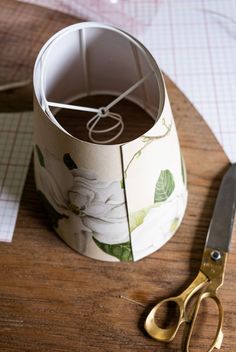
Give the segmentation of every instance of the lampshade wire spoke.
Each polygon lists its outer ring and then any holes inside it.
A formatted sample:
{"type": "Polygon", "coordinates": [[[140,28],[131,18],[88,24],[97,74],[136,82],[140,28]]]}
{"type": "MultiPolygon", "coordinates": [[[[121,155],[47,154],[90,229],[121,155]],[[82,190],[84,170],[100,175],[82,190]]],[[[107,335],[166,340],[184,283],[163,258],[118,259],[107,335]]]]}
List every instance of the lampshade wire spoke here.
{"type": "Polygon", "coordinates": [[[59,108],[67,109],[71,110],[75,110],[89,112],[99,113],[100,111],[100,109],[92,108],[88,107],[80,106],[69,104],[60,103],[54,102],[48,102],[48,106],[59,108]]]}
{"type": "Polygon", "coordinates": [[[115,140],[120,136],[124,129],[124,123],[121,115],[117,113],[111,112],[110,109],[136,89],[154,72],[152,70],[145,75],[138,81],[130,87],[127,90],[117,97],[105,107],[99,108],[95,108],[87,107],[76,105],[53,102],[46,101],[47,107],[52,107],[73,110],[96,113],[96,115],[94,116],[87,122],[86,127],[89,132],[89,137],[91,141],[100,144],[104,144],[109,143],[115,140]],[[106,118],[108,117],[115,121],[114,125],[110,127],[102,129],[96,129],[97,125],[102,118],[106,118]],[[97,140],[91,135],[96,134],[106,133],[119,128],[119,129],[115,135],[111,138],[102,140],[101,139],[97,140]]]}

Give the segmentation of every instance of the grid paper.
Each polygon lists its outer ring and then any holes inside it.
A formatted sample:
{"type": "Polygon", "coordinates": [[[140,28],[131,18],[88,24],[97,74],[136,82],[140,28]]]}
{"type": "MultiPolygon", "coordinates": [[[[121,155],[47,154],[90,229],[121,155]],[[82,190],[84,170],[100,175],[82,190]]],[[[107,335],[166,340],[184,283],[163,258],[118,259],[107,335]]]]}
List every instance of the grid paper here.
{"type": "Polygon", "coordinates": [[[32,112],[23,112],[21,113],[1,113],[0,116],[0,241],[11,242],[18,212],[19,204],[27,172],[32,150],[32,112]]]}

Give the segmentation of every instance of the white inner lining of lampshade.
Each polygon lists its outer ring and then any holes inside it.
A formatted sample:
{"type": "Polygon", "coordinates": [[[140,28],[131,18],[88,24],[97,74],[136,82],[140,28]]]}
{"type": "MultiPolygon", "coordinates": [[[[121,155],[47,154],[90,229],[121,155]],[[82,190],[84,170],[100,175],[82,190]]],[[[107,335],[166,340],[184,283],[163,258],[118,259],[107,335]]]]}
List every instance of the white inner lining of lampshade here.
{"type": "Polygon", "coordinates": [[[90,140],[104,145],[114,140],[123,132],[124,126],[121,115],[112,113],[113,102],[122,98],[128,99],[143,108],[153,119],[153,125],[158,118],[163,107],[164,93],[161,83],[161,75],[154,60],[145,48],[130,36],[115,28],[90,22],[71,26],[55,35],[43,48],[39,63],[35,70],[35,77],[41,83],[35,87],[36,95],[43,109],[51,120],[60,128],[67,133],[54,116],[60,108],[78,110],[78,119],[80,110],[94,112],[94,116],[87,125],[90,140]],[[102,107],[94,106],[84,107],[69,104],[79,98],[98,94],[109,94],[117,97],[103,111],[102,107]],[[114,118],[114,138],[106,140],[105,132],[96,128],[101,117],[114,118]],[[94,138],[95,132],[104,133],[104,140],[99,141],[94,138]]]}

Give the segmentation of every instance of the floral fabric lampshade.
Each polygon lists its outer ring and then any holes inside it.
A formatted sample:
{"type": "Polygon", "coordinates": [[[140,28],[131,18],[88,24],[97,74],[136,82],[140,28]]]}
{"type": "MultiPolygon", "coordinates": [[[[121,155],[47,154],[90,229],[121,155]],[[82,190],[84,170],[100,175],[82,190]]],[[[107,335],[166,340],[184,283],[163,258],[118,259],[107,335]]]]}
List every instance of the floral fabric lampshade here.
{"type": "MultiPolygon", "coordinates": [[[[44,45],[39,54],[34,68],[34,159],[36,186],[54,229],[67,244],[78,252],[95,259],[111,261],[136,261],[154,252],[170,239],[180,224],[184,214],[187,198],[185,167],[181,154],[175,125],[162,75],[154,59],[144,46],[131,36],[116,28],[92,22],[87,22],[70,26],[57,33],[44,45]],[[140,107],[150,117],[151,125],[146,131],[123,143],[116,142],[127,129],[122,115],[128,115],[125,110],[121,115],[114,109],[124,99],[140,107]],[[83,113],[93,115],[86,123],[87,139],[77,138],[60,123],[56,116],[60,110],[65,114],[72,109],[76,115],[76,121],[81,122],[83,113]],[[74,103],[78,99],[97,95],[108,95],[110,101],[105,106],[85,105],[74,103]],[[99,127],[104,119],[111,121],[108,127],[99,127]]],[[[136,117],[135,124],[139,125],[140,118],[136,117]]]]}

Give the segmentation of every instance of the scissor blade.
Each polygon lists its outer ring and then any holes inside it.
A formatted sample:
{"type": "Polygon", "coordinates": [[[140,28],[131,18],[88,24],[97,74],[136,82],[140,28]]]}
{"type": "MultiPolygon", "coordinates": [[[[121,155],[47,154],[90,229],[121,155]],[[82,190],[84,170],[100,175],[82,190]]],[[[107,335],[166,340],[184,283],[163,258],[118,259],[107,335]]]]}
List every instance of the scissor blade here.
{"type": "Polygon", "coordinates": [[[227,171],[223,177],[217,197],[209,229],[205,247],[221,250],[227,252],[229,251],[230,245],[234,222],[236,206],[236,164],[232,164],[227,171]]]}

